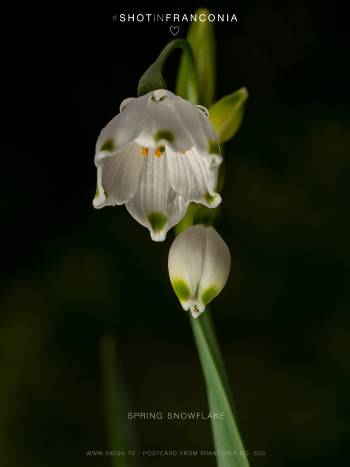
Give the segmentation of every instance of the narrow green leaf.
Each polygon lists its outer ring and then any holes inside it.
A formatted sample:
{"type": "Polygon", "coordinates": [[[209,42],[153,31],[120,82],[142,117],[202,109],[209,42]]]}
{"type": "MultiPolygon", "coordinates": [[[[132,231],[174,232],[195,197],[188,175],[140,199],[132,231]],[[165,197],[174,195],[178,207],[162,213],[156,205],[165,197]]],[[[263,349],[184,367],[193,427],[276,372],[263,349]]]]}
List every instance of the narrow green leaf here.
{"type": "MultiPolygon", "coordinates": [[[[122,379],[120,370],[117,364],[115,349],[115,341],[113,336],[106,335],[101,339],[100,353],[102,385],[108,441],[110,450],[115,451],[125,451],[129,449],[135,450],[137,447],[136,437],[126,414],[128,404],[126,393],[122,379]]],[[[135,467],[135,461],[133,457],[111,455],[110,459],[112,467],[135,467]]]]}
{"type": "Polygon", "coordinates": [[[209,345],[212,351],[213,357],[217,363],[218,370],[231,404],[231,405],[234,410],[234,402],[231,390],[229,383],[227,374],[222,355],[221,351],[218,344],[216,334],[212,320],[211,315],[211,311],[207,305],[205,312],[202,316],[201,323],[209,345]]]}
{"type": "Polygon", "coordinates": [[[225,415],[223,419],[211,420],[215,448],[218,453],[226,452],[228,455],[218,455],[216,458],[218,467],[250,467],[240,435],[233,409],[233,405],[226,374],[220,352],[213,329],[208,310],[206,310],[199,318],[195,319],[191,318],[191,322],[198,351],[206,384],[208,396],[209,406],[211,412],[221,412],[225,415]]]}
{"type": "Polygon", "coordinates": [[[209,118],[218,136],[219,143],[224,143],[234,136],[238,130],[242,121],[244,114],[245,104],[248,97],[248,93],[247,89],[243,87],[233,93],[222,98],[211,106],[209,109],[209,118]]]}
{"type": "MultiPolygon", "coordinates": [[[[191,22],[188,32],[187,39],[192,47],[196,64],[197,75],[198,79],[198,90],[199,96],[198,103],[207,107],[211,105],[215,96],[215,82],[216,78],[215,73],[216,68],[215,57],[215,45],[214,24],[206,19],[209,13],[207,9],[200,9],[196,11],[197,17],[204,18],[204,21],[191,22]]],[[[187,91],[188,87],[187,83],[189,75],[189,70],[190,64],[188,58],[183,52],[176,83],[176,93],[184,98],[188,99],[187,91]]]]}

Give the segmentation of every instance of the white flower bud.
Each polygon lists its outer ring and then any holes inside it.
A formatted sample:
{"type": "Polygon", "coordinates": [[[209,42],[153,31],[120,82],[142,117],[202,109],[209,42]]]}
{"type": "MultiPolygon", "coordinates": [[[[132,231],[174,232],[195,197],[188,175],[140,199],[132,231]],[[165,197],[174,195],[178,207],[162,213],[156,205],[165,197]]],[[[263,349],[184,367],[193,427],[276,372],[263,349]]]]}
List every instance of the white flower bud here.
{"type": "Polygon", "coordinates": [[[206,109],[198,107],[167,90],[159,89],[137,98],[126,99],[120,106],[120,113],[110,121],[100,134],[96,145],[95,164],[97,168],[97,191],[93,203],[95,208],[101,208],[105,206],[125,204],[127,209],[136,220],[149,229],[153,240],[158,241],[164,240],[168,230],[182,219],[190,201],[197,202],[214,209],[221,201],[221,197],[216,191],[218,168],[222,160],[216,135],[209,121],[206,109]]]}
{"type": "Polygon", "coordinates": [[[229,276],[231,259],[229,249],[225,242],[213,227],[208,227],[201,225],[196,225],[185,230],[176,237],[170,249],[169,253],[168,264],[170,279],[175,292],[185,310],[191,310],[192,315],[195,319],[204,311],[205,307],[214,297],[218,295],[223,288],[229,276]]]}

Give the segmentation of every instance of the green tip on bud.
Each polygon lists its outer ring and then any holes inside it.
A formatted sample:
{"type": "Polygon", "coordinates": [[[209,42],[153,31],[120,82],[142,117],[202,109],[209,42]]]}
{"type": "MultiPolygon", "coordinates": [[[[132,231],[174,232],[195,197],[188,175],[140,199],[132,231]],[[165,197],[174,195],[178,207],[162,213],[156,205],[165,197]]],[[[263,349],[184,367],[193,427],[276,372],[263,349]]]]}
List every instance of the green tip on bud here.
{"type": "Polygon", "coordinates": [[[206,305],[214,299],[219,293],[220,292],[218,288],[214,286],[212,286],[203,291],[202,296],[202,302],[206,305]]]}
{"type": "Polygon", "coordinates": [[[172,281],[172,285],[176,295],[181,302],[190,300],[190,290],[188,286],[184,280],[180,279],[177,279],[172,281]]]}

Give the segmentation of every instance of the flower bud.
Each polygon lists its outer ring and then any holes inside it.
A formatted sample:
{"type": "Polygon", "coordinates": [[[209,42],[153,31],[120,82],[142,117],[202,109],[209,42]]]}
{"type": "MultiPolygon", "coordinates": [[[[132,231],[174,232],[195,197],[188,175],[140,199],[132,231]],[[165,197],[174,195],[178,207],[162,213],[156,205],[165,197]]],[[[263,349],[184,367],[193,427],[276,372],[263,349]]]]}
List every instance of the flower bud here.
{"type": "Polygon", "coordinates": [[[223,143],[231,139],[237,132],[241,124],[244,114],[246,101],[248,97],[248,92],[246,88],[241,88],[233,93],[222,98],[211,106],[209,110],[211,124],[212,124],[217,134],[219,142],[223,143]]]}
{"type": "Polygon", "coordinates": [[[187,229],[178,235],[171,246],[169,253],[168,264],[170,279],[175,292],[180,301],[182,306],[186,311],[190,309],[193,317],[196,318],[204,311],[206,305],[221,292],[229,276],[231,259],[229,249],[225,242],[213,227],[207,227],[203,225],[196,225],[187,229]]]}

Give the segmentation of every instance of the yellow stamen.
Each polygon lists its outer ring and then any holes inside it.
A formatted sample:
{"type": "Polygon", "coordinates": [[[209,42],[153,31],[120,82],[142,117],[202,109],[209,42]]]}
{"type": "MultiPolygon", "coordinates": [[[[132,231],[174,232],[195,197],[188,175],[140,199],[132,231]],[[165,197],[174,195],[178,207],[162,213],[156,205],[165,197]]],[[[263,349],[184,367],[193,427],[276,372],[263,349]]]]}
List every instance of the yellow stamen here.
{"type": "Polygon", "coordinates": [[[160,147],[156,149],[154,153],[154,156],[159,158],[160,157],[161,157],[162,152],[160,147]]]}
{"type": "Polygon", "coordinates": [[[148,156],[148,148],[144,147],[142,147],[141,150],[141,156],[146,157],[148,156]]]}

